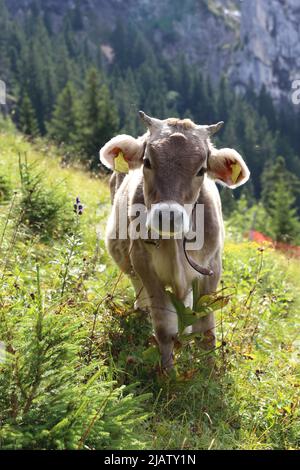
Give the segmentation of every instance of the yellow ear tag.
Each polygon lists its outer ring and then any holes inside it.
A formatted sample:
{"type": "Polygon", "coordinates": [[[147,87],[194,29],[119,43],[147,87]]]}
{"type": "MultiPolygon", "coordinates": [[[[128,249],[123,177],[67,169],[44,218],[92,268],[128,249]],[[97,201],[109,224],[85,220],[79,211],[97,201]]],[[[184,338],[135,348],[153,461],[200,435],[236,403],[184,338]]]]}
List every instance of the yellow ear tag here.
{"type": "Polygon", "coordinates": [[[231,166],[232,175],[231,176],[232,181],[234,184],[236,183],[241,172],[241,167],[239,163],[236,163],[231,166]]]}
{"type": "Polygon", "coordinates": [[[115,156],[114,163],[114,170],[121,173],[128,173],[129,171],[129,167],[127,162],[124,158],[124,155],[122,151],[120,151],[116,158],[115,156]]]}

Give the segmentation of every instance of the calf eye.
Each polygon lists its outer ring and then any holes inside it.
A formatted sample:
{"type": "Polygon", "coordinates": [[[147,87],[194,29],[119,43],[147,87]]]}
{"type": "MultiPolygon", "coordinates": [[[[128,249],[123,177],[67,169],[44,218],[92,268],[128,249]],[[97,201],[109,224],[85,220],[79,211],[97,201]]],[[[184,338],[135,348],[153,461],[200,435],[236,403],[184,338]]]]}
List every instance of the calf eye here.
{"type": "Polygon", "coordinates": [[[207,170],[206,168],[202,167],[198,172],[196,176],[203,176],[207,170]]]}
{"type": "Polygon", "coordinates": [[[145,168],[150,169],[151,169],[151,164],[149,159],[148,158],[144,158],[146,159],[143,159],[143,163],[145,168]]]}

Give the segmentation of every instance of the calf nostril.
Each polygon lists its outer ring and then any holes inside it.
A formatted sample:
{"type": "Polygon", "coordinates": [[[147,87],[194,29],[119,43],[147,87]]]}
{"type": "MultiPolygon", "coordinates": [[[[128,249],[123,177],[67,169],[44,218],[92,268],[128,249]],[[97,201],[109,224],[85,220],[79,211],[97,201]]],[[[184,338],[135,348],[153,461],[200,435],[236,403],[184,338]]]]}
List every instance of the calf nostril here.
{"type": "Polygon", "coordinates": [[[159,211],[158,214],[158,220],[159,230],[162,231],[163,227],[163,216],[162,211],[159,211]]]}
{"type": "Polygon", "coordinates": [[[170,228],[170,232],[173,233],[174,233],[175,229],[175,215],[173,211],[171,211],[169,215],[170,228]]]}

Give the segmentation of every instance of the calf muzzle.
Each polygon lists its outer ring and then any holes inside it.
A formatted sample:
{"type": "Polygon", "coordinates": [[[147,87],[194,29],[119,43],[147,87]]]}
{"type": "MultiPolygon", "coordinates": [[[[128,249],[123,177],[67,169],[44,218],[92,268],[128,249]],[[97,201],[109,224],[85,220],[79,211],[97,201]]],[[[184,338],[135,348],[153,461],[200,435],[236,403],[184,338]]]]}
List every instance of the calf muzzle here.
{"type": "Polygon", "coordinates": [[[152,205],[151,210],[148,212],[146,224],[148,229],[158,234],[163,238],[181,238],[189,232],[189,217],[185,208],[176,202],[169,201],[167,202],[163,202],[152,205]]]}

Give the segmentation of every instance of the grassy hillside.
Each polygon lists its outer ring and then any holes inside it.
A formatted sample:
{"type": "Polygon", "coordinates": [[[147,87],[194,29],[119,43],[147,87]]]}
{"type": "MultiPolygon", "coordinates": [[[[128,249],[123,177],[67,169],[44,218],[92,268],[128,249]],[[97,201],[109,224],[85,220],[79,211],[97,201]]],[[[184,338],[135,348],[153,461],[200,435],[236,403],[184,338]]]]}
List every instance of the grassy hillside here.
{"type": "Polygon", "coordinates": [[[228,449],[298,449],[300,441],[299,286],[300,268],[298,262],[248,242],[237,243],[229,233],[225,251],[222,293],[230,298],[228,304],[217,311],[218,339],[217,349],[212,354],[217,362],[214,371],[193,341],[183,347],[179,344],[176,353],[176,374],[168,378],[158,373],[156,347],[153,343],[150,323],[145,316],[133,310],[133,291],[127,279],[121,275],[106,253],[103,241],[104,226],[109,209],[109,197],[107,183],[80,170],[60,165],[55,149],[42,142],[32,145],[11,130],[0,133],[0,340],[2,344],[0,359],[0,448],[69,449],[85,448],[228,449]],[[73,208],[76,197],[80,198],[75,215],[73,208]],[[84,207],[82,215],[77,215],[80,202],[84,207]]]}

